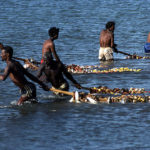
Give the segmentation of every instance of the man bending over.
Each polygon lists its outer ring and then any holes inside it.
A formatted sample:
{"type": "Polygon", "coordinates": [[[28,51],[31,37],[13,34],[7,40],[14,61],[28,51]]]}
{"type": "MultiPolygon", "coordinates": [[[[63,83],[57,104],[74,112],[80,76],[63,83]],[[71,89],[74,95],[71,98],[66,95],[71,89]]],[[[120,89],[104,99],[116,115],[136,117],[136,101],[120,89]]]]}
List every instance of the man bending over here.
{"type": "Polygon", "coordinates": [[[65,79],[63,75],[64,74],[69,80],[73,82],[76,87],[80,89],[81,88],[80,84],[77,83],[77,82],[67,70],[64,65],[60,62],[56,61],[54,61],[50,53],[48,52],[46,52],[43,57],[44,62],[43,62],[39,68],[37,76],[39,78],[41,77],[42,73],[44,73],[46,78],[46,81],[51,83],[53,87],[57,89],[64,90],[68,91],[69,89],[69,85],[67,81],[65,79]]]}
{"type": "Polygon", "coordinates": [[[41,82],[41,81],[26,70],[23,67],[19,62],[12,59],[13,51],[13,49],[9,46],[5,46],[2,48],[1,55],[2,61],[5,61],[7,65],[5,69],[3,74],[1,75],[0,76],[0,80],[6,80],[9,75],[10,78],[14,83],[17,86],[21,89],[21,95],[20,99],[19,99],[17,104],[19,105],[26,101],[30,101],[32,99],[36,99],[36,88],[34,84],[28,81],[25,77],[25,75],[29,78],[35,82],[37,82],[43,89],[48,91],[49,90],[47,86],[41,82]]]}

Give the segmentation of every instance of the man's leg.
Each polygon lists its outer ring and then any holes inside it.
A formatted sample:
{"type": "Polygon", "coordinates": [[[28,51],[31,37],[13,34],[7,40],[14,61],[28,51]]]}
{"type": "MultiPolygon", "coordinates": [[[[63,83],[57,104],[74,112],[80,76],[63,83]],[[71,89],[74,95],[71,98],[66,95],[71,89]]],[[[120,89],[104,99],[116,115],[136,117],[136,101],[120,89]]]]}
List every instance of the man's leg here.
{"type": "Polygon", "coordinates": [[[20,105],[29,99],[27,96],[21,96],[19,100],[18,101],[17,105],[20,105]]]}
{"type": "Polygon", "coordinates": [[[21,99],[19,99],[17,104],[19,105],[25,102],[25,101],[29,101],[34,99],[35,101],[36,99],[36,88],[34,84],[33,83],[29,83],[27,84],[26,84],[24,88],[21,92],[22,94],[20,98],[21,99]]]}

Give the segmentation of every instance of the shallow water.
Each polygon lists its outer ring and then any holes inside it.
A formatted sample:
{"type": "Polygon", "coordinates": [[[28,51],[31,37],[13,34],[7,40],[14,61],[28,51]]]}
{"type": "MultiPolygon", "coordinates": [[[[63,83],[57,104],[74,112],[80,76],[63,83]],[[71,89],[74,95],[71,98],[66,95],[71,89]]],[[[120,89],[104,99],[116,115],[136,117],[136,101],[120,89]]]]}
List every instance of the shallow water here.
{"type": "MultiPolygon", "coordinates": [[[[42,0],[36,1],[24,0],[20,1],[0,0],[0,41],[6,45],[11,45],[14,49],[14,56],[25,58],[33,58],[39,61],[41,57],[42,45],[44,41],[48,38],[47,32],[49,27],[56,26],[60,28],[60,32],[59,39],[55,41],[57,53],[65,64],[92,65],[101,65],[102,69],[125,67],[140,69],[143,71],[137,73],[133,72],[104,74],[93,74],[73,75],[76,80],[84,86],[89,87],[103,85],[112,88],[128,88],[132,87],[139,88],[145,88],[146,91],[150,91],[150,60],[126,60],[124,55],[120,54],[114,54],[116,61],[110,64],[105,63],[103,64],[98,62],[99,38],[99,33],[104,28],[107,21],[113,20],[116,22],[115,37],[115,41],[118,45],[119,50],[131,54],[136,53],[141,56],[145,55],[143,49],[149,31],[149,23],[150,1],[140,1],[130,0],[124,1],[118,0],[102,1],[95,0],[91,1],[87,0],[66,1],[42,0]]],[[[62,150],[70,150],[83,149],[87,150],[100,149],[150,149],[149,139],[150,109],[150,103],[130,104],[97,104],[95,105],[82,103],[80,104],[68,103],[69,97],[53,103],[56,99],[51,92],[48,93],[39,88],[37,84],[37,92],[38,98],[41,104],[32,105],[28,104],[21,107],[11,106],[10,103],[15,100],[18,100],[19,96],[18,88],[8,79],[4,82],[0,82],[1,89],[0,96],[0,150],[14,149],[17,150],[47,150],[51,149],[62,150]]],[[[0,62],[0,73],[4,68],[6,63],[0,62]]],[[[78,90],[71,83],[70,91],[78,90]]]]}

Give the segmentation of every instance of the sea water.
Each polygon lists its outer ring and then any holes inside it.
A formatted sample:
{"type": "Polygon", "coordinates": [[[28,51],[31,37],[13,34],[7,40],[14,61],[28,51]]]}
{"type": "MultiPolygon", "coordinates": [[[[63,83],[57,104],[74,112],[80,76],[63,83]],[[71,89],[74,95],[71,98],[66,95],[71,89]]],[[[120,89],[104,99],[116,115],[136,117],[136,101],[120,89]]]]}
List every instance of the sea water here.
{"type": "MultiPolygon", "coordinates": [[[[91,1],[87,0],[56,0],[58,1],[50,0],[12,0],[0,0],[0,40],[4,45],[8,45],[14,47],[14,56],[24,58],[33,58],[38,61],[41,59],[42,47],[43,42],[48,38],[48,29],[53,26],[60,28],[59,38],[55,41],[57,53],[64,64],[91,65],[100,65],[102,69],[125,67],[140,69],[143,71],[139,72],[129,72],[102,74],[94,74],[72,75],[81,85],[88,87],[98,86],[102,85],[111,88],[145,88],[146,91],[150,91],[150,60],[127,60],[123,54],[114,54],[115,61],[112,63],[101,63],[98,61],[99,41],[99,35],[101,30],[105,28],[105,24],[109,21],[116,21],[115,36],[115,42],[118,46],[118,50],[131,54],[135,53],[141,56],[145,56],[143,48],[150,30],[149,22],[150,18],[149,14],[150,10],[150,1],[141,1],[129,0],[125,1],[119,0],[95,0],[91,1]]],[[[55,101],[55,98],[51,92],[44,92],[36,83],[37,89],[37,96],[40,104],[17,107],[11,106],[11,102],[20,98],[19,89],[8,79],[5,81],[0,81],[0,100],[0,150],[81,150],[97,150],[138,149],[150,149],[149,137],[150,117],[150,103],[128,104],[97,104],[93,105],[88,103],[68,103],[70,97],[60,101],[55,101]]],[[[85,91],[76,89],[70,81],[70,91],[85,91]]],[[[0,61],[1,74],[6,65],[5,62],[0,61]]],[[[36,74],[36,72],[31,73],[36,74]]]]}

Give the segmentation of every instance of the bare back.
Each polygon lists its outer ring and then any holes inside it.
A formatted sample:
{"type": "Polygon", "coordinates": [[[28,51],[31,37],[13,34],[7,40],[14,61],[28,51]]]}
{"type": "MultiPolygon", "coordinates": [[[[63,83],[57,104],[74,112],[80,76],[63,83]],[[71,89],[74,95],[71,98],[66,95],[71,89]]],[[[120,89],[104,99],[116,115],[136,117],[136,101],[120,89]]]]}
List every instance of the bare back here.
{"type": "Polygon", "coordinates": [[[7,68],[6,66],[4,74],[7,76],[7,74],[8,74],[10,78],[14,83],[16,85],[20,88],[23,88],[26,83],[28,82],[24,76],[25,70],[20,63],[14,60],[9,61],[7,64],[7,68]]]}
{"type": "Polygon", "coordinates": [[[71,81],[75,84],[78,84],[71,74],[67,71],[66,67],[60,62],[55,61],[51,60],[51,64],[47,65],[46,64],[45,62],[41,64],[41,66],[39,68],[37,75],[38,78],[40,78],[42,74],[42,72],[44,72],[46,76],[46,80],[50,82],[55,88],[59,88],[61,85],[62,84],[67,82],[67,81],[64,77],[64,75],[71,81]]]}
{"type": "Polygon", "coordinates": [[[52,53],[52,49],[54,48],[55,50],[55,46],[51,39],[49,39],[45,41],[43,45],[42,52],[42,58],[44,55],[44,53],[48,52],[52,53]]]}
{"type": "Polygon", "coordinates": [[[114,38],[112,32],[111,32],[107,30],[102,30],[102,32],[100,34],[100,47],[113,47],[114,43],[114,38]]]}
{"type": "Polygon", "coordinates": [[[50,82],[51,82],[51,83],[55,88],[59,88],[59,87],[62,83],[66,82],[66,81],[63,76],[64,69],[62,64],[58,62],[53,62],[51,66],[51,67],[46,65],[45,63],[42,63],[40,67],[39,66],[38,75],[36,76],[40,77],[42,74],[42,72],[44,72],[46,76],[46,80],[50,82]]]}
{"type": "Polygon", "coordinates": [[[56,61],[60,61],[60,60],[55,50],[55,46],[54,42],[50,39],[49,39],[45,41],[43,45],[42,52],[42,59],[44,55],[47,51],[48,52],[52,55],[53,55],[56,60],[56,61]]]}

